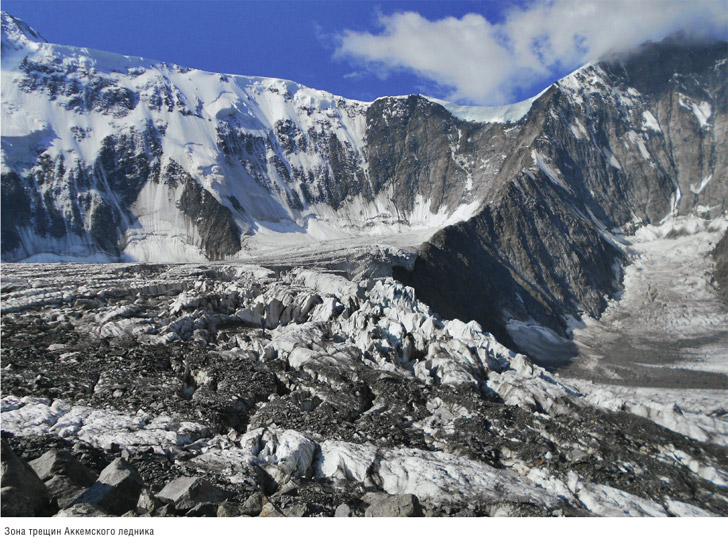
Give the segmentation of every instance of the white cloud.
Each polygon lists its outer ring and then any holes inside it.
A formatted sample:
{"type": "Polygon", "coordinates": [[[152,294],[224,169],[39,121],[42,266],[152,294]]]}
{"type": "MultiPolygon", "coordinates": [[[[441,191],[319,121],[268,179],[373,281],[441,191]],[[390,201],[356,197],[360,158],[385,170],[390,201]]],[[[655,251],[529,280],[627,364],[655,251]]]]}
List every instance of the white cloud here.
{"type": "Polygon", "coordinates": [[[447,99],[496,104],[511,101],[517,89],[528,87],[533,80],[554,77],[613,50],[625,50],[648,40],[654,41],[681,30],[698,36],[707,35],[725,37],[728,33],[728,0],[553,0],[534,2],[527,6],[510,8],[502,22],[494,24],[481,15],[472,13],[459,18],[452,17],[431,21],[414,12],[406,12],[378,16],[382,31],[377,34],[347,30],[340,34],[336,55],[362,65],[379,76],[393,70],[410,71],[437,84],[452,89],[447,99]]]}

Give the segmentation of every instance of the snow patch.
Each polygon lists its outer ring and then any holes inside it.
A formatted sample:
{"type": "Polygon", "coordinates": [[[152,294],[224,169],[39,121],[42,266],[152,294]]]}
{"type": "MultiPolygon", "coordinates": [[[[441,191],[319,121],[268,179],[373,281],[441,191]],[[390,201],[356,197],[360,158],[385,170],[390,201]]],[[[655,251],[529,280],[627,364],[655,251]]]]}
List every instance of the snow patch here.
{"type": "Polygon", "coordinates": [[[654,166],[651,159],[652,159],[647,149],[644,141],[642,137],[634,131],[630,130],[626,134],[630,142],[638,147],[638,149],[642,157],[652,165],[654,166]]]}
{"type": "Polygon", "coordinates": [[[710,126],[708,122],[712,114],[712,108],[709,102],[703,101],[699,103],[694,102],[692,99],[681,94],[678,100],[680,106],[693,113],[699,123],[701,128],[705,129],[709,129],[710,126]]]}
{"type": "Polygon", "coordinates": [[[651,112],[645,110],[642,115],[643,119],[643,123],[642,127],[644,131],[650,131],[661,134],[662,130],[658,122],[651,112]]]}
{"type": "Polygon", "coordinates": [[[571,190],[559,176],[556,170],[547,163],[545,158],[540,153],[535,150],[532,150],[531,155],[536,165],[549,179],[553,184],[569,191],[571,190]]]}
{"type": "Polygon", "coordinates": [[[575,119],[573,124],[571,124],[569,128],[570,132],[574,135],[574,137],[580,140],[586,138],[589,136],[587,131],[578,119],[575,119]]]}
{"type": "Polygon", "coordinates": [[[700,185],[696,188],[694,184],[690,184],[689,188],[691,192],[697,195],[701,193],[709,183],[710,182],[712,178],[712,174],[710,174],[702,179],[700,185]]]}
{"type": "Polygon", "coordinates": [[[465,106],[459,105],[439,99],[430,97],[424,97],[428,100],[442,106],[446,109],[454,116],[465,121],[484,123],[498,123],[502,124],[519,122],[529,112],[533,104],[542,94],[546,92],[547,88],[536,96],[517,103],[500,106],[465,106]]]}
{"type": "Polygon", "coordinates": [[[614,155],[611,150],[606,147],[602,147],[602,152],[607,159],[610,165],[615,168],[622,170],[622,167],[620,163],[614,155]]]}

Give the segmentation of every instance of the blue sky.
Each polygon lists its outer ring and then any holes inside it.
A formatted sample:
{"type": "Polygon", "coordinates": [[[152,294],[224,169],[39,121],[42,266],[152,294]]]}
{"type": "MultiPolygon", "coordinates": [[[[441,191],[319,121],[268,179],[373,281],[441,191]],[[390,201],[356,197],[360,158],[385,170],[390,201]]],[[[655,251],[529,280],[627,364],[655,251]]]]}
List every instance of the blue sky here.
{"type": "Polygon", "coordinates": [[[678,29],[725,37],[728,25],[726,0],[609,0],[429,1],[230,0],[3,0],[2,9],[24,20],[51,42],[82,46],[156,59],[211,71],[285,78],[351,98],[369,100],[385,95],[421,93],[465,103],[499,104],[528,98],[559,77],[606,51],[661,38],[678,29]]]}

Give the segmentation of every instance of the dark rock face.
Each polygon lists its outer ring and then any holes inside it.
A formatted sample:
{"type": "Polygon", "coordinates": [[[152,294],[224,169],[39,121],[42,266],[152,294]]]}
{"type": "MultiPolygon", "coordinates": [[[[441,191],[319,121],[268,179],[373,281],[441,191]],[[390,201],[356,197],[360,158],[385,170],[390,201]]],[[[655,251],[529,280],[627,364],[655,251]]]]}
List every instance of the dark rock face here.
{"type": "Polygon", "coordinates": [[[51,497],[45,485],[28,464],[14,453],[7,441],[3,437],[1,457],[2,517],[24,517],[49,514],[51,497]]]}
{"type": "Polygon", "coordinates": [[[19,85],[24,92],[41,92],[53,102],[60,97],[66,98],[63,105],[65,109],[80,113],[94,111],[120,118],[127,116],[139,103],[139,95],[133,90],[116,85],[115,81],[104,77],[84,74],[78,79],[79,66],[73,63],[64,63],[64,58],[55,58],[51,63],[37,63],[25,58],[20,65],[20,69],[26,74],[19,85]]]}
{"type": "Polygon", "coordinates": [[[492,123],[488,124],[466,122],[455,117],[443,107],[420,96],[412,95],[405,98],[383,98],[374,102],[367,110],[367,144],[369,185],[362,190],[365,197],[372,198],[391,188],[393,202],[404,218],[412,209],[418,197],[429,203],[431,212],[446,209],[452,211],[462,204],[485,200],[492,191],[492,185],[514,143],[513,124],[492,123]]]}
{"type": "Polygon", "coordinates": [[[565,317],[583,312],[598,317],[610,296],[619,288],[618,266],[625,258],[606,233],[658,221],[672,213],[688,213],[700,206],[719,215],[726,207],[728,196],[725,174],[728,162],[720,151],[726,144],[726,69],[726,44],[685,46],[669,43],[647,46],[628,58],[604,62],[574,74],[540,97],[520,126],[515,150],[506,160],[493,186],[498,188],[483,211],[463,223],[446,228],[421,247],[413,271],[399,271],[397,277],[416,288],[418,295],[445,316],[477,320],[514,347],[504,327],[508,319],[533,320],[565,335],[565,317]],[[645,76],[646,66],[652,66],[657,55],[660,59],[653,75],[645,76]],[[448,286],[473,286],[462,293],[442,288],[448,286]]]}
{"type": "Polygon", "coordinates": [[[119,242],[124,232],[134,221],[129,209],[145,183],[159,180],[160,139],[157,128],[149,125],[144,131],[133,131],[116,136],[109,136],[104,139],[96,162],[92,165],[76,163],[68,165],[63,154],[53,159],[48,155],[40,155],[27,176],[21,176],[12,171],[2,175],[3,207],[3,259],[22,258],[40,251],[53,250],[61,255],[77,244],[85,245],[89,252],[102,251],[113,257],[120,254],[119,242]]]}
{"type": "Polygon", "coordinates": [[[390,185],[394,188],[393,201],[404,211],[411,209],[415,195],[433,199],[433,208],[437,209],[451,192],[451,198],[459,200],[462,196],[462,188],[459,195],[454,188],[465,186],[466,172],[453,161],[449,145],[457,132],[457,122],[450,113],[442,107],[418,96],[411,95],[405,99],[387,98],[376,101],[367,111],[367,132],[371,185],[371,198],[390,185]]]}
{"type": "Polygon", "coordinates": [[[14,171],[2,176],[1,195],[2,200],[0,204],[3,219],[1,236],[2,240],[2,251],[4,255],[17,251],[21,246],[21,239],[18,233],[19,229],[26,228],[30,222],[31,203],[24,190],[21,178],[14,171]]]}
{"type": "Polygon", "coordinates": [[[144,483],[141,477],[134,467],[119,457],[103,470],[94,484],[74,500],[73,505],[89,504],[108,514],[119,516],[136,507],[139,496],[143,488],[144,483]]]}
{"type": "Polygon", "coordinates": [[[190,220],[196,223],[197,230],[201,238],[201,245],[209,260],[219,260],[240,250],[240,233],[230,210],[222,205],[218,201],[175,162],[171,161],[165,169],[162,178],[162,182],[175,187],[182,186],[183,190],[177,206],[190,220]]]}
{"type": "Polygon", "coordinates": [[[623,259],[621,251],[603,237],[593,223],[568,205],[569,196],[549,182],[544,174],[533,177],[525,175],[505,187],[498,200],[470,220],[442,230],[420,248],[413,270],[397,269],[395,276],[415,288],[419,297],[448,318],[475,319],[500,339],[510,344],[504,321],[504,308],[513,317],[524,318],[529,316],[555,330],[564,333],[567,324],[559,317],[565,314],[576,315],[581,309],[598,316],[606,304],[606,297],[618,288],[619,277],[615,275],[615,267],[623,259]],[[468,286],[460,290],[447,290],[442,288],[449,285],[468,286]]]}
{"type": "Polygon", "coordinates": [[[728,302],[728,233],[726,233],[718,243],[713,253],[713,256],[716,262],[714,277],[717,282],[719,291],[724,299],[728,302]]]}

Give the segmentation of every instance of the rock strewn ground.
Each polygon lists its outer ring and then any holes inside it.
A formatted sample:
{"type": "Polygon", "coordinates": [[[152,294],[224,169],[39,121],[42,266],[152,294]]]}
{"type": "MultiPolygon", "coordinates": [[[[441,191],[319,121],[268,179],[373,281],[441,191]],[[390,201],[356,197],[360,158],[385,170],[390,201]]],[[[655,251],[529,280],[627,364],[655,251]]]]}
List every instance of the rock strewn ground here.
{"type": "Polygon", "coordinates": [[[728,425],[720,414],[699,417],[667,407],[613,406],[592,390],[587,396],[498,343],[474,322],[443,321],[415,299],[413,291],[389,279],[351,282],[344,277],[303,269],[276,272],[255,266],[45,265],[5,265],[2,292],[3,434],[20,459],[35,460],[55,449],[71,454],[100,480],[89,486],[54,470],[42,475],[52,500],[35,514],[81,515],[85,513],[210,516],[513,515],[728,515],[728,425]],[[122,487],[127,495],[119,502],[101,501],[93,489],[122,487]]]}

